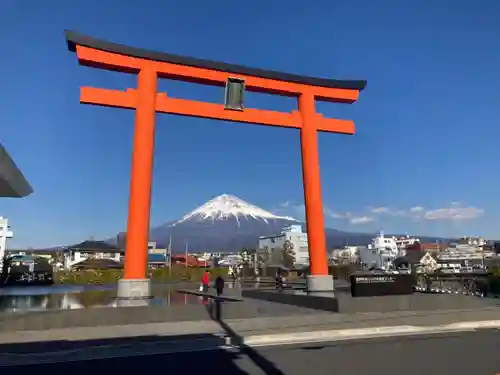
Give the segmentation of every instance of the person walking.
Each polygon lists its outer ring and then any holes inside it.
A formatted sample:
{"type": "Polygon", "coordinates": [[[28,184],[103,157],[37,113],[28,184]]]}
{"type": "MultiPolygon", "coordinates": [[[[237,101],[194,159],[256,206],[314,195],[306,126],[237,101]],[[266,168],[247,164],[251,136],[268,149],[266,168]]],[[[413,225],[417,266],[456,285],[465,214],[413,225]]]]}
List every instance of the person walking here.
{"type": "Polygon", "coordinates": [[[225,280],[221,277],[223,276],[218,276],[215,281],[215,285],[216,293],[217,296],[221,296],[223,293],[225,284],[225,280]]]}
{"type": "Polygon", "coordinates": [[[204,293],[208,293],[210,278],[210,274],[208,270],[205,270],[205,271],[202,277],[201,284],[201,291],[204,293]]]}
{"type": "Polygon", "coordinates": [[[284,285],[283,281],[283,277],[281,272],[282,271],[278,269],[276,273],[275,279],[276,283],[276,289],[281,290],[282,290],[284,285]]]}

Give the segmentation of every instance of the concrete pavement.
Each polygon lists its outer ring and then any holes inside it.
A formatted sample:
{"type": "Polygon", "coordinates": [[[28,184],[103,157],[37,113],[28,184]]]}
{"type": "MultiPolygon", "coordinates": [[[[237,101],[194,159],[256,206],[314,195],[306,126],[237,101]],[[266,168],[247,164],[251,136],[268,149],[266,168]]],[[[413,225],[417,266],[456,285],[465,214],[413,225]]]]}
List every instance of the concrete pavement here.
{"type": "MultiPolygon", "coordinates": [[[[171,293],[169,301],[172,302],[175,298],[176,303],[164,304],[156,299],[143,301],[144,306],[121,308],[108,307],[70,310],[55,310],[14,314],[0,314],[0,333],[19,331],[49,330],[81,327],[90,329],[97,326],[104,327],[119,325],[127,326],[131,325],[167,323],[210,320],[205,308],[197,297],[184,295],[177,293],[171,293]]],[[[341,315],[348,315],[371,314],[382,316],[396,312],[408,312],[412,313],[426,311],[431,313],[449,310],[461,311],[471,309],[479,311],[491,309],[498,310],[498,300],[472,297],[468,296],[416,294],[409,296],[390,296],[371,298],[353,298],[342,292],[337,292],[337,297],[339,302],[341,315]]],[[[246,319],[266,317],[274,317],[281,319],[291,316],[305,316],[323,313],[311,309],[252,298],[244,298],[243,302],[233,302],[226,304],[223,310],[223,319],[246,319]]],[[[239,297],[241,290],[237,288],[228,288],[224,295],[239,297]]]]}
{"type": "MultiPolygon", "coordinates": [[[[241,336],[283,333],[290,333],[361,328],[368,328],[392,326],[434,326],[450,324],[461,322],[500,320],[500,309],[492,307],[480,309],[444,310],[431,312],[427,311],[399,311],[383,313],[335,314],[305,309],[301,313],[287,314],[286,309],[284,315],[278,316],[266,315],[264,311],[260,316],[248,318],[223,319],[224,323],[234,332],[241,336]]],[[[183,320],[166,322],[86,327],[62,328],[55,328],[47,330],[29,330],[0,332],[0,344],[62,340],[70,340],[74,341],[146,336],[155,335],[162,337],[173,335],[208,334],[216,334],[222,332],[220,324],[210,318],[206,308],[204,318],[197,321],[183,320]]]]}
{"type": "Polygon", "coordinates": [[[95,352],[97,346],[115,349],[124,342],[134,342],[134,348],[138,350],[140,346],[150,350],[162,350],[177,341],[182,341],[182,345],[195,343],[215,347],[219,345],[244,343],[252,346],[281,344],[301,342],[354,339],[365,336],[373,336],[415,334],[426,332],[436,333],[446,330],[465,330],[488,327],[500,327],[500,311],[496,307],[482,310],[447,310],[430,313],[425,311],[401,311],[389,313],[340,314],[318,313],[310,310],[309,314],[275,317],[263,316],[259,318],[186,321],[100,327],[77,327],[70,329],[60,329],[8,332],[0,333],[0,353],[4,353],[0,360],[10,353],[53,353],[68,350],[83,350],[95,352]]]}
{"type": "Polygon", "coordinates": [[[498,356],[498,348],[500,344],[500,333],[496,330],[485,330],[476,332],[450,333],[437,335],[388,338],[317,344],[293,345],[274,347],[244,348],[225,347],[215,350],[204,349],[166,354],[159,354],[86,361],[78,361],[63,363],[42,363],[1,368],[2,374],[16,374],[20,371],[35,371],[39,373],[60,373],[86,371],[96,373],[133,371],[137,369],[143,372],[160,370],[167,373],[199,374],[206,373],[240,375],[302,375],[313,371],[315,375],[399,375],[403,372],[407,375],[433,374],[448,375],[492,375],[500,373],[500,360],[498,356]]]}
{"type": "MultiPolygon", "coordinates": [[[[465,305],[474,308],[459,308],[463,303],[447,303],[456,308],[432,310],[425,309],[434,300],[418,296],[410,300],[412,307],[422,307],[423,310],[406,309],[406,300],[394,299],[394,310],[369,311],[345,314],[338,314],[250,299],[240,302],[221,303],[221,320],[214,319],[213,309],[200,305],[185,305],[167,309],[159,307],[112,309],[107,308],[20,315],[14,320],[6,319],[0,323],[4,331],[0,333],[0,366],[23,364],[58,363],[70,360],[84,363],[91,359],[99,362],[102,358],[151,357],[175,352],[180,353],[207,351],[235,351],[244,346],[255,351],[262,347],[303,343],[354,340],[369,337],[428,334],[439,335],[446,331],[456,332],[496,327],[500,327],[500,308],[482,300],[463,300],[465,305]],[[143,320],[146,313],[158,320],[147,323],[143,320]],[[120,314],[125,314],[127,319],[120,321],[120,314]],[[69,319],[62,325],[58,319],[69,319]],[[71,326],[76,322],[82,325],[71,326]],[[137,324],[131,323],[135,319],[137,324]]],[[[358,299],[353,303],[371,304],[390,304],[390,298],[358,299]]]]}
{"type": "MultiPolygon", "coordinates": [[[[109,326],[121,325],[125,326],[134,325],[183,322],[209,321],[210,319],[205,306],[196,297],[192,296],[196,300],[195,304],[156,305],[151,301],[152,305],[117,308],[109,307],[85,309],[42,311],[17,314],[0,314],[0,333],[24,331],[41,331],[57,329],[70,329],[77,328],[92,329],[96,327],[104,330],[109,326]]],[[[263,301],[246,299],[241,302],[230,302],[224,305],[223,314],[223,319],[243,319],[273,316],[277,317],[303,315],[311,314],[311,309],[285,305],[263,301]]]]}

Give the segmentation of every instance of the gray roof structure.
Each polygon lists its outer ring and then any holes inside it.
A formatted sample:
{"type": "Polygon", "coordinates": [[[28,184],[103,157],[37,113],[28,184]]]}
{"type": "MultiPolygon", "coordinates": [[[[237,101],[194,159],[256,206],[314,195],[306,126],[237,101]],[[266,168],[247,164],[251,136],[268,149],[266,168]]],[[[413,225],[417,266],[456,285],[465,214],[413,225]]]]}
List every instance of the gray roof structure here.
{"type": "Polygon", "coordinates": [[[116,247],[103,241],[86,240],[78,244],[72,245],[65,248],[68,250],[80,251],[91,252],[122,252],[123,250],[116,247]]]}
{"type": "Polygon", "coordinates": [[[13,198],[21,198],[26,197],[33,193],[33,189],[8,153],[4,147],[0,143],[0,197],[13,198]]]}
{"type": "Polygon", "coordinates": [[[146,50],[114,43],[80,34],[74,31],[66,30],[65,33],[67,42],[68,50],[72,52],[76,52],[77,46],[81,46],[118,54],[156,61],[188,66],[249,76],[296,83],[311,86],[316,86],[330,88],[345,89],[362,91],[366,86],[367,80],[342,80],[305,76],[294,74],[247,67],[239,65],[213,61],[146,50]]]}

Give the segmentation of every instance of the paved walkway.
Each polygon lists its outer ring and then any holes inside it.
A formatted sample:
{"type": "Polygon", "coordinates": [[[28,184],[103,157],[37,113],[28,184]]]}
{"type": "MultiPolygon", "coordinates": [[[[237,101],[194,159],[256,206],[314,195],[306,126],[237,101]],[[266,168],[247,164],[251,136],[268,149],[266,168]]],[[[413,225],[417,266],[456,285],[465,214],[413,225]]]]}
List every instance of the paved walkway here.
{"type": "Polygon", "coordinates": [[[224,329],[219,322],[209,319],[197,321],[184,321],[99,327],[82,327],[42,330],[34,330],[16,331],[0,333],[0,344],[55,341],[66,340],[76,341],[133,337],[138,340],[142,337],[146,340],[151,340],[151,335],[159,340],[188,335],[202,335],[227,334],[226,330],[230,329],[231,335],[244,336],[296,332],[308,332],[312,331],[411,325],[416,326],[434,326],[466,321],[477,321],[500,320],[500,309],[493,307],[480,310],[473,309],[465,310],[445,310],[433,312],[425,311],[400,311],[384,313],[335,314],[304,309],[307,313],[277,316],[266,316],[238,319],[223,319],[224,329]]]}
{"type": "MultiPolygon", "coordinates": [[[[0,314],[0,333],[23,331],[47,330],[82,327],[84,330],[94,328],[100,330],[104,327],[116,325],[139,325],[169,322],[183,322],[188,321],[195,322],[211,320],[206,307],[196,297],[192,297],[197,301],[193,304],[164,306],[156,305],[116,308],[107,307],[99,308],[68,310],[59,310],[32,312],[21,314],[0,314]]],[[[224,304],[222,319],[243,319],[263,317],[274,317],[311,314],[312,310],[305,308],[251,299],[246,299],[241,302],[229,302],[224,304]]],[[[239,296],[238,291],[228,291],[227,295],[239,296]]]]}

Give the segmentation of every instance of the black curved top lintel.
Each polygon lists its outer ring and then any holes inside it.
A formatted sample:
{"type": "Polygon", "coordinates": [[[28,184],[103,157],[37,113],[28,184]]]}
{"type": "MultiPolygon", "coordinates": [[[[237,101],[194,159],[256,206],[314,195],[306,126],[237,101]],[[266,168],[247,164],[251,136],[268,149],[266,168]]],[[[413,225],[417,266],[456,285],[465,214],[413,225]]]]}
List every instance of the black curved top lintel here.
{"type": "Polygon", "coordinates": [[[119,54],[151,60],[220,71],[250,76],[321,87],[356,90],[361,91],[366,87],[367,80],[339,80],[313,77],[256,68],[252,68],[239,65],[196,58],[182,56],[160,52],[146,50],[114,43],[80,34],[66,29],[65,34],[69,51],[76,52],[77,45],[119,54]]]}

